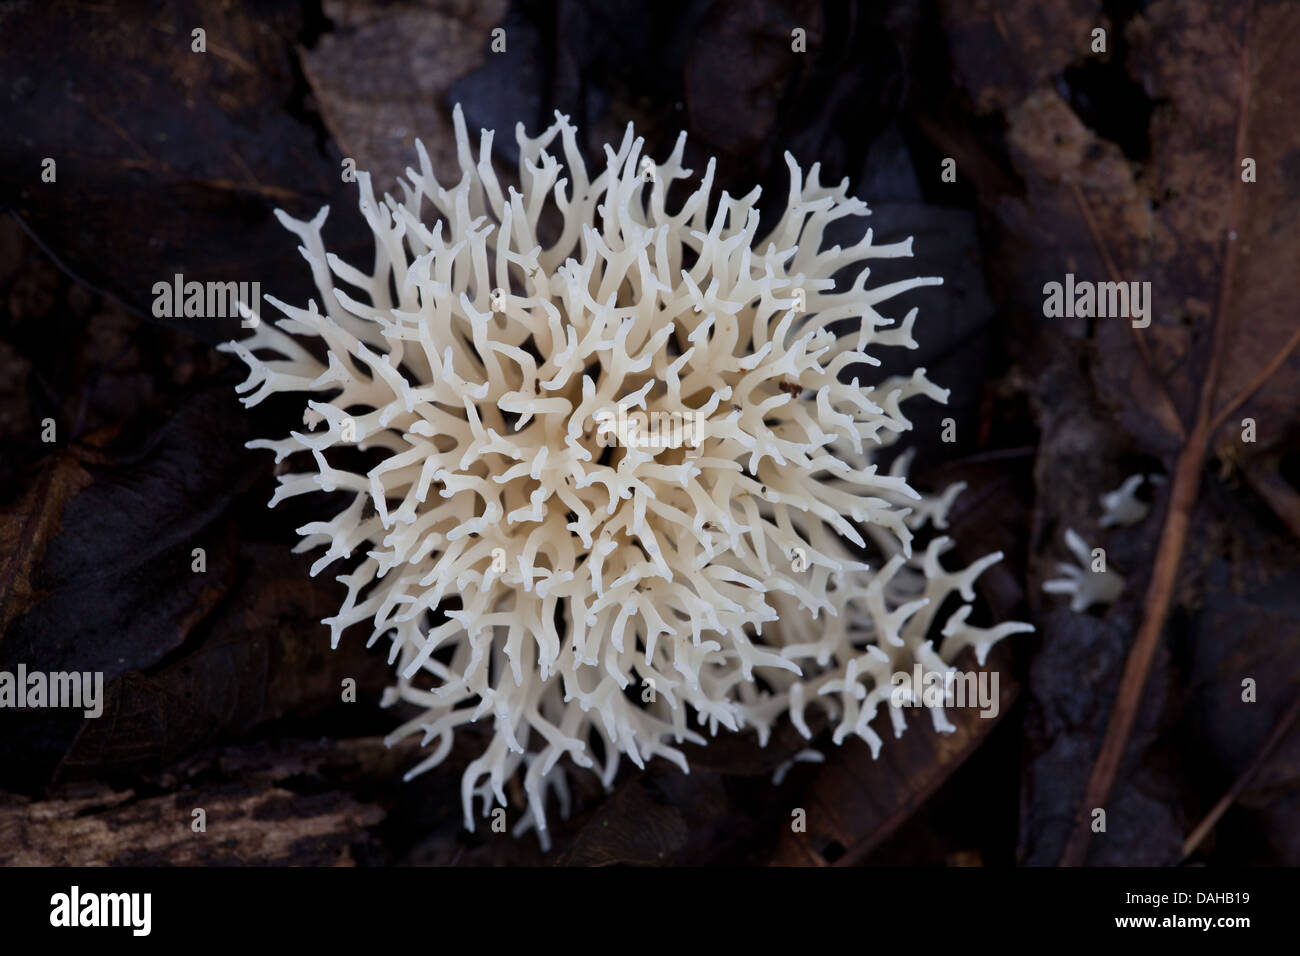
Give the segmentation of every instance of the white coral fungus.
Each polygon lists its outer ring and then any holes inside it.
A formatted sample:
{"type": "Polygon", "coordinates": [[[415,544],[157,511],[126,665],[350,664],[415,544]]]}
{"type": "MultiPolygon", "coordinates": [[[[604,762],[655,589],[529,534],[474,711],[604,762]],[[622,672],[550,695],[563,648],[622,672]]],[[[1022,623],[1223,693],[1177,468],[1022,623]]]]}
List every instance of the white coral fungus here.
{"type": "MultiPolygon", "coordinates": [[[[792,178],[786,211],[760,239],[757,189],[739,200],[723,192],[709,213],[714,164],[676,212],[665,205],[670,184],[683,178],[684,133],[665,162],[649,162],[631,128],[591,179],[565,116],[535,139],[518,129],[520,189],[501,186],[491,163],[492,132],[483,132],[476,159],[458,107],[454,119],[462,178],[449,189],[437,183],[423,145],[398,198],[376,202],[368,176],[359,172],[360,210],[375,235],[375,265],[365,272],[324,251],[320,230],[328,209],[307,223],[276,213],[299,238],[323,300],[302,309],[269,299],[287,317],[225,347],[248,363],[246,406],[277,392],[306,392],[311,431],[249,446],[313,456],[317,470],[284,474],[271,505],[293,494],[338,490],[353,496],[340,514],[302,527],[299,550],[325,546],[311,573],[350,556],[346,601],[329,623],[334,645],[348,626],[366,621],[373,641],[388,638],[399,678],[386,701],[414,704],[421,712],[390,737],[421,731],[432,750],[410,776],[443,762],[461,725],[486,722],[492,733],[461,781],[467,828],[476,805],[506,804],[505,781],[520,771],[528,805],[516,832],[535,826],[545,845],[547,790],[569,803],[562,757],[612,783],[623,755],[638,767],[657,755],[688,769],[680,744],[707,740],[699,731],[755,729],[762,742],[784,712],[807,737],[806,708],[816,703],[831,715],[836,743],[853,734],[880,748],[871,721],[883,707],[896,734],[904,728],[903,711],[889,706],[890,674],[915,665],[942,671],[967,646],[983,660],[993,642],[1030,626],[1011,622],[987,629],[967,624],[975,580],[998,554],[957,572],[943,569],[944,536],[913,555],[912,532],[928,521],[941,529],[958,487],[931,499],[908,486],[903,459],[881,474],[872,456],[912,427],[900,404],[914,394],[947,400],[923,372],[864,385],[842,373],[880,364],[868,349],[913,347],[914,308],[899,323],[876,312],[885,300],[941,279],[912,278],[868,289],[865,260],[910,256],[912,241],[822,248],[826,226],[869,209],[786,156],[792,178]],[[633,413],[699,423],[691,442],[620,443],[596,422],[633,413]],[[374,455],[365,473],[347,470],[337,456],[351,444],[374,455]],[[935,616],[952,593],[962,600],[941,629],[935,616]],[[831,278],[845,268],[860,270],[847,284],[831,278]],[[936,652],[928,638],[933,622],[943,639],[936,652]]],[[[934,710],[935,727],[951,729],[942,710],[934,710]]]]}

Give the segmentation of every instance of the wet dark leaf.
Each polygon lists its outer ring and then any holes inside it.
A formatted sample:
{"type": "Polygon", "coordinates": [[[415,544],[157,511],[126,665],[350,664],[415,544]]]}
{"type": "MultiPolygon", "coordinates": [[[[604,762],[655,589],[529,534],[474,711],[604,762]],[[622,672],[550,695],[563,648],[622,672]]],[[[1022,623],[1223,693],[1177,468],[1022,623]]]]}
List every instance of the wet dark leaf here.
{"type": "Polygon", "coordinates": [[[159,670],[144,674],[132,670],[107,684],[103,717],[86,721],[59,767],[59,779],[88,777],[108,771],[159,767],[227,734],[243,734],[265,722],[287,716],[312,716],[341,703],[344,679],[351,678],[356,685],[354,716],[375,708],[379,691],[391,681],[383,654],[366,654],[358,638],[331,652],[327,628],[318,623],[338,609],[343,588],[325,586],[308,578],[304,560],[293,558],[277,545],[248,545],[237,560],[245,574],[233,585],[216,618],[206,627],[197,647],[159,670]]]}
{"type": "MultiPolygon", "coordinates": [[[[20,662],[30,670],[100,672],[106,680],[131,671],[150,669],[179,647],[224,596],[234,573],[234,542],[220,518],[235,496],[249,485],[254,472],[243,467],[244,422],[228,413],[230,398],[223,387],[195,395],[138,448],[109,455],[70,450],[55,454],[31,493],[4,521],[5,628],[0,644],[0,670],[14,671],[20,662]],[[195,573],[195,549],[203,549],[206,571],[195,573]]],[[[40,759],[8,763],[5,773],[38,774],[59,752],[81,719],[71,712],[42,711],[7,720],[2,731],[14,754],[42,753],[40,759]]]]}
{"type": "MultiPolygon", "coordinates": [[[[71,274],[121,300],[143,317],[153,315],[154,285],[182,273],[187,281],[262,282],[264,291],[291,300],[309,295],[310,281],[292,238],[271,215],[275,206],[307,218],[334,195],[345,195],[336,160],[322,156],[318,131],[298,106],[293,45],[303,27],[300,4],[283,0],[251,6],[206,0],[182,8],[160,3],[144,7],[86,6],[74,16],[51,16],[43,3],[25,3],[5,12],[5,35],[24,38],[0,52],[0,87],[7,105],[6,127],[14,132],[0,146],[0,183],[5,201],[71,274]],[[206,30],[206,53],[192,51],[194,29],[206,30]],[[54,159],[57,180],[42,182],[42,162],[54,159]]],[[[203,317],[162,320],[212,343],[238,334],[238,318],[203,317]]]]}

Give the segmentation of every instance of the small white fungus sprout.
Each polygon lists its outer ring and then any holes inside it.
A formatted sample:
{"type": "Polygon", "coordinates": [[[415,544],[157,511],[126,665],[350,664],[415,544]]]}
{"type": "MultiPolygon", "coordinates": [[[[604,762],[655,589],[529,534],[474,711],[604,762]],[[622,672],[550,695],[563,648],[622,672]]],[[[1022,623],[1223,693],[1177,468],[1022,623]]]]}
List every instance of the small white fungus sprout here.
{"type": "Polygon", "coordinates": [[[1120,487],[1101,496],[1100,500],[1103,510],[1103,514],[1100,520],[1100,526],[1104,528],[1114,526],[1132,526],[1144,520],[1151,507],[1136,496],[1137,489],[1141,486],[1144,476],[1138,473],[1126,479],[1120,487]]]}
{"type": "Polygon", "coordinates": [[[1072,529],[1067,529],[1065,536],[1066,545],[1078,561],[1078,566],[1062,562],[1058,563],[1058,570],[1066,577],[1045,581],[1042,586],[1044,591],[1051,594],[1067,594],[1071,596],[1070,609],[1076,613],[1085,611],[1094,604],[1110,604],[1115,602],[1123,591],[1125,584],[1123,577],[1105,566],[1103,557],[1094,558],[1091,547],[1072,529]]]}
{"type": "Polygon", "coordinates": [[[808,747],[797,752],[789,759],[779,764],[773,773],[772,782],[774,786],[780,786],[796,763],[804,762],[809,763],[824,763],[825,755],[819,751],[808,747]]]}
{"type": "MultiPolygon", "coordinates": [[[[292,495],[339,490],[352,496],[341,512],[302,527],[299,549],[324,548],[311,573],[347,559],[347,598],[328,623],[336,646],[344,629],[364,622],[373,641],[388,639],[399,679],[385,702],[413,704],[416,712],[389,740],[420,732],[430,751],[408,777],[440,764],[465,724],[487,725],[486,744],[462,775],[465,826],[506,800],[505,782],[519,772],[528,806],[515,832],[535,828],[545,846],[547,792],[568,812],[564,759],[612,784],[623,756],[638,767],[659,756],[688,769],[679,744],[753,727],[762,743],[784,713],[807,738],[810,705],[830,714],[836,743],[857,734],[877,753],[882,741],[870,725],[883,708],[895,735],[904,729],[903,709],[889,705],[890,674],[921,665],[946,673],[961,650],[973,647],[981,664],[997,639],[1033,628],[1014,621],[986,629],[968,624],[975,580],[1000,554],[956,571],[943,568],[946,536],[913,553],[912,533],[926,523],[942,530],[957,488],[930,498],[908,486],[903,456],[884,474],[873,457],[913,427],[900,406],[913,395],[947,400],[923,371],[861,383],[881,348],[913,348],[914,308],[899,322],[876,311],[888,299],[941,279],[912,278],[868,288],[866,260],[911,256],[911,240],[877,245],[870,230],[850,248],[823,247],[825,228],[868,207],[786,157],[792,179],[785,211],[762,235],[754,192],[711,202],[714,163],[677,210],[665,204],[670,185],[691,175],[683,166],[684,133],[664,163],[650,162],[631,128],[593,179],[566,116],[534,139],[519,126],[519,189],[501,184],[491,162],[493,133],[484,131],[475,157],[459,107],[453,119],[462,178],[449,188],[437,183],[423,145],[398,197],[375,198],[369,176],[359,172],[360,210],[375,235],[375,263],[363,270],[326,252],[320,235],[327,208],[308,223],[276,214],[299,238],[322,298],[303,309],[269,298],[286,317],[226,346],[251,369],[240,389],[250,407],[276,392],[303,392],[311,430],[249,444],[285,457],[306,452],[316,467],[281,475],[271,506],[292,495]],[[626,441],[634,416],[651,432],[689,421],[689,440],[626,441]],[[354,449],[372,456],[363,471],[351,469],[338,453],[354,449]],[[952,594],[961,599],[944,624],[935,618],[952,594]]],[[[952,729],[941,708],[930,710],[936,728],[952,729]]]]}

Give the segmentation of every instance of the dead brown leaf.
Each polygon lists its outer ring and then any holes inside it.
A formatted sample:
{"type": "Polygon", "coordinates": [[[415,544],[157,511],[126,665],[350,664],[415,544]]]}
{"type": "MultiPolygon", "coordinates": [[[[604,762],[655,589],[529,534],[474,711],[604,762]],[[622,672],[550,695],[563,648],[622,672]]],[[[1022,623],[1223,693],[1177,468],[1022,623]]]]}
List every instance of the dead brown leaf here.
{"type": "MultiPolygon", "coordinates": [[[[387,191],[408,166],[415,165],[415,138],[424,142],[439,181],[447,185],[459,178],[455,139],[443,98],[454,82],[478,67],[490,53],[490,31],[502,21],[508,4],[503,0],[480,3],[434,0],[400,6],[330,0],[323,6],[336,27],[312,50],[300,50],[301,63],[318,100],[322,116],[345,156],[355,159],[357,168],[371,173],[378,196],[387,191]]],[[[497,135],[512,135],[512,131],[502,130],[497,135]]]]}

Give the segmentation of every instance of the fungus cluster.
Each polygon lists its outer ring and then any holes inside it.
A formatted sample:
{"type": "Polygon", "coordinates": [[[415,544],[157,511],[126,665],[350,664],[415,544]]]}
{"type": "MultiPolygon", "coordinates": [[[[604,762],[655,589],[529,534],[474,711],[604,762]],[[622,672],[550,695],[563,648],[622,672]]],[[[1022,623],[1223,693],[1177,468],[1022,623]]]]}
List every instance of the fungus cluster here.
{"type": "MultiPolygon", "coordinates": [[[[994,642],[1030,626],[1013,622],[985,628],[970,623],[975,580],[1000,554],[953,571],[944,567],[946,536],[913,548],[913,535],[925,526],[942,530],[959,485],[929,497],[908,485],[905,454],[883,471],[875,458],[913,427],[901,408],[913,396],[947,400],[921,369],[905,377],[870,377],[881,348],[913,348],[914,308],[898,322],[877,311],[889,299],[941,279],[917,277],[869,288],[867,261],[911,255],[911,240],[877,245],[870,230],[849,248],[827,247],[822,234],[837,219],[869,215],[868,207],[789,157],[789,199],[778,221],[760,231],[757,194],[712,198],[714,163],[677,209],[668,207],[669,186],[692,175],[682,167],[685,134],[662,164],[648,159],[631,128],[591,177],[566,116],[533,139],[519,126],[518,188],[501,184],[491,162],[493,133],[484,131],[475,156],[459,107],[453,116],[462,179],[441,186],[422,145],[399,195],[376,200],[368,175],[358,174],[361,213],[375,235],[375,262],[364,270],[326,252],[320,235],[327,208],[308,223],[276,214],[299,239],[321,295],[302,309],[267,297],[285,317],[227,345],[251,370],[239,389],[249,407],[280,391],[302,394],[308,428],[251,444],[302,464],[281,477],[272,505],[292,495],[335,490],[349,496],[343,510],[302,527],[298,550],[323,549],[310,573],[339,562],[348,596],[329,624],[333,645],[355,624],[389,645],[398,680],[386,703],[404,702],[412,715],[389,739],[420,733],[429,751],[408,777],[440,764],[469,724],[485,727],[480,751],[461,778],[465,823],[507,801],[505,783],[518,773],[527,804],[515,832],[535,828],[545,845],[548,797],[567,809],[566,764],[594,770],[609,787],[624,757],[638,767],[659,756],[688,769],[680,744],[749,728],[764,742],[783,714],[807,737],[809,708],[827,711],[836,743],[855,734],[879,751],[878,716],[897,735],[904,727],[903,710],[890,704],[891,678],[920,664],[944,673],[968,646],[982,663],[994,642]],[[689,441],[631,441],[616,422],[689,422],[689,441]],[[343,460],[358,449],[371,457],[361,471],[343,460]]],[[[938,730],[952,727],[941,709],[930,710],[938,730]]]]}

